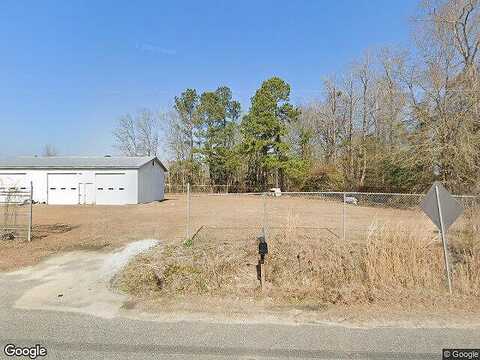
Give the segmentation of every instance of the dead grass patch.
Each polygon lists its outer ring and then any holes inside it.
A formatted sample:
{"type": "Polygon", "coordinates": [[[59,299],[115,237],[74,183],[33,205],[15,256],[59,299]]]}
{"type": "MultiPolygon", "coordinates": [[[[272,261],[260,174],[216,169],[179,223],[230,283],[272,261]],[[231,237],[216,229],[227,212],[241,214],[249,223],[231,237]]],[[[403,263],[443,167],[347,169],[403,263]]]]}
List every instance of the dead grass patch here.
{"type": "Polygon", "coordinates": [[[35,240],[41,239],[53,234],[62,234],[66,233],[70,231],[75,228],[73,226],[69,224],[57,223],[58,224],[48,225],[34,225],[32,229],[32,241],[35,240]]]}
{"type": "Polygon", "coordinates": [[[282,230],[270,234],[266,291],[260,291],[255,269],[258,260],[256,236],[260,234],[259,229],[203,229],[189,247],[182,244],[168,245],[162,249],[157,249],[134,260],[119,277],[117,284],[123,291],[136,295],[152,297],[198,296],[202,295],[250,300],[270,298],[275,305],[285,304],[316,309],[324,309],[331,306],[394,305],[407,309],[459,308],[472,310],[479,305],[480,285],[480,251],[478,235],[472,232],[471,236],[457,233],[451,240],[450,249],[452,256],[454,295],[449,297],[446,287],[442,248],[436,234],[418,229],[393,228],[385,226],[366,234],[364,241],[351,243],[327,236],[320,238],[315,234],[295,226],[295,219],[291,219],[282,230]]]}

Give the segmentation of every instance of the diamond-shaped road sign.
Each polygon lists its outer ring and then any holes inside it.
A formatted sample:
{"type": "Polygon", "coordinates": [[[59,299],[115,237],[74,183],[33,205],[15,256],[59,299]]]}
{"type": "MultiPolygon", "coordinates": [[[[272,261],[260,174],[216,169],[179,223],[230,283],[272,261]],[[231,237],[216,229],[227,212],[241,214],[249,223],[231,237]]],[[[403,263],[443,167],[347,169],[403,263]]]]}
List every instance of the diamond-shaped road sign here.
{"type": "Polygon", "coordinates": [[[437,227],[441,231],[447,231],[448,229],[463,212],[463,208],[443,186],[440,182],[435,182],[431,187],[421,205],[422,209],[437,227]],[[440,206],[444,229],[441,228],[441,225],[439,209],[439,203],[440,206]],[[438,201],[437,198],[437,192],[436,187],[438,190],[438,201]]]}

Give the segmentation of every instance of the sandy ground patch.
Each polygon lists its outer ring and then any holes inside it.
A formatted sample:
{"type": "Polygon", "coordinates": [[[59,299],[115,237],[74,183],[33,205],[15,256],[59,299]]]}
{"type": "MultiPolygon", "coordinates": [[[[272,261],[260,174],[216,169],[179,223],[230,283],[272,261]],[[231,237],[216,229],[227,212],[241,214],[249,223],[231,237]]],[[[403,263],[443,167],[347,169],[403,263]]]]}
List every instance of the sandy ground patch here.
{"type": "Polygon", "coordinates": [[[23,309],[50,310],[85,313],[107,318],[116,317],[128,297],[110,290],[110,282],[117,272],[134,256],[150,248],[159,244],[159,240],[144,240],[131,243],[122,249],[109,253],[103,252],[81,251],[74,251],[60,256],[52,257],[35,266],[4,274],[4,278],[10,281],[13,285],[17,282],[32,282],[33,286],[24,292],[20,298],[15,301],[15,307],[23,309]]]}
{"type": "Polygon", "coordinates": [[[46,257],[62,252],[81,250],[101,250],[110,251],[133,241],[151,238],[161,238],[167,241],[175,241],[181,239],[185,231],[180,214],[184,214],[185,205],[183,200],[172,196],[169,200],[149,204],[120,206],[57,206],[35,205],[33,209],[33,217],[34,225],[32,242],[18,241],[0,241],[0,271],[6,271],[36,264],[46,257]]]}

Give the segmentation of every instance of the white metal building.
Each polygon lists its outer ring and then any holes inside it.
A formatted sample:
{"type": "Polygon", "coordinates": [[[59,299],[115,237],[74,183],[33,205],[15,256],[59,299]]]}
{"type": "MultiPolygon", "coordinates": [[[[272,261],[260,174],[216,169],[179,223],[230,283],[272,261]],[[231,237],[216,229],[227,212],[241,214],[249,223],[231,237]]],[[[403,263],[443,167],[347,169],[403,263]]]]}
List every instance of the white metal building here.
{"type": "Polygon", "coordinates": [[[0,191],[13,188],[24,190],[30,189],[30,182],[33,182],[33,200],[41,203],[70,205],[81,204],[116,205],[145,203],[164,199],[164,185],[166,168],[157,157],[58,157],[17,157],[0,159],[0,191]]]}

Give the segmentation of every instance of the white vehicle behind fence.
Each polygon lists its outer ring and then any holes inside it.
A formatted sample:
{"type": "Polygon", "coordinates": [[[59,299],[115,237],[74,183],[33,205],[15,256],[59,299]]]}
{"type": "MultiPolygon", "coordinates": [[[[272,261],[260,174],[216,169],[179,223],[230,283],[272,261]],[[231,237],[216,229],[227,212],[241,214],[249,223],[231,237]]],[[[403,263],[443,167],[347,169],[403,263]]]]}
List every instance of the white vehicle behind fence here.
{"type": "Polygon", "coordinates": [[[347,196],[345,197],[345,201],[347,204],[351,204],[358,205],[358,201],[357,198],[349,196],[347,196]]]}

